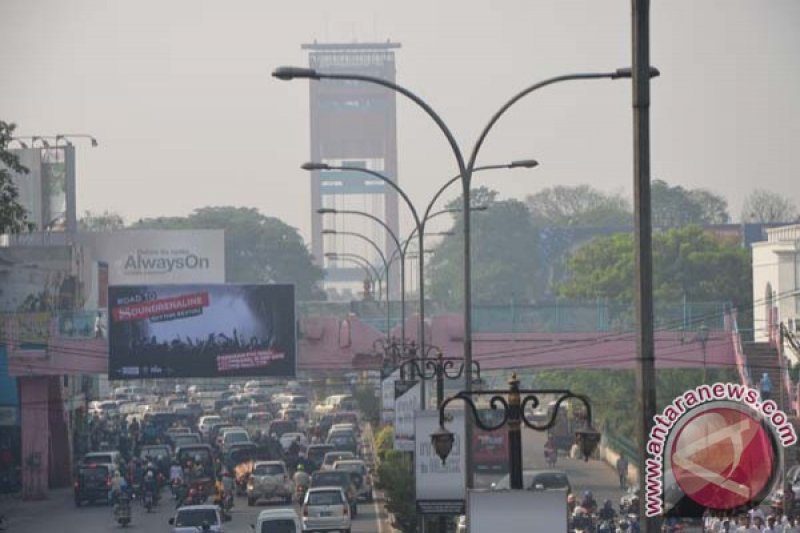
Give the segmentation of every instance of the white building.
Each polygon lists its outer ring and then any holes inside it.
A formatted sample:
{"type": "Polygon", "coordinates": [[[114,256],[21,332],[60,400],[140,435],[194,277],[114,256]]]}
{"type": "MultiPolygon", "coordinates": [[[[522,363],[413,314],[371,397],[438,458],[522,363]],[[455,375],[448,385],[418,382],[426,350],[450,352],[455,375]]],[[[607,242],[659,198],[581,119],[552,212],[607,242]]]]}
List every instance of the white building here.
{"type": "MultiPolygon", "coordinates": [[[[798,264],[800,257],[800,224],[767,229],[768,241],[753,243],[752,249],[753,293],[755,340],[759,342],[766,342],[769,338],[769,325],[780,323],[787,325],[792,332],[800,333],[800,269],[798,264]],[[771,318],[770,308],[775,309],[771,318]]],[[[791,349],[784,352],[797,363],[797,356],[791,349]]]]}

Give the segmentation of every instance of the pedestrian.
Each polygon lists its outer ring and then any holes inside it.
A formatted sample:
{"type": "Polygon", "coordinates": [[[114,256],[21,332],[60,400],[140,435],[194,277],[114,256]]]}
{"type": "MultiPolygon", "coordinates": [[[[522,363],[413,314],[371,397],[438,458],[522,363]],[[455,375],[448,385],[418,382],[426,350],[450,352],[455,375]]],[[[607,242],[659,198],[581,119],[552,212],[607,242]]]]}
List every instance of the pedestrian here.
{"type": "Polygon", "coordinates": [[[624,454],[620,454],[620,455],[616,462],[616,470],[618,474],[619,478],[620,489],[626,490],[627,486],[628,467],[629,465],[627,460],[624,454]]]}
{"type": "Polygon", "coordinates": [[[763,372],[761,380],[759,384],[761,395],[762,401],[770,400],[772,391],[772,384],[768,374],[769,373],[763,372]]]}
{"type": "Polygon", "coordinates": [[[94,328],[96,338],[105,338],[104,331],[104,326],[101,313],[98,312],[95,319],[94,328]]]}

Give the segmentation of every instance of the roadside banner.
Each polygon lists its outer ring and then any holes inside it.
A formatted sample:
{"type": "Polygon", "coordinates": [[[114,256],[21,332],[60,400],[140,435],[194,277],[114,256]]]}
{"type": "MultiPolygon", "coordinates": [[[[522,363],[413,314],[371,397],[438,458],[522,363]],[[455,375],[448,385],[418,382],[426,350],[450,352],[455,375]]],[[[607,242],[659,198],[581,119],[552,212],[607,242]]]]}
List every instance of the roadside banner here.
{"type": "Polygon", "coordinates": [[[421,398],[420,391],[420,385],[418,381],[398,380],[395,383],[395,415],[394,438],[394,449],[402,451],[414,452],[414,414],[419,408],[421,398]]]}
{"type": "Polygon", "coordinates": [[[381,389],[381,399],[382,421],[384,424],[394,422],[395,418],[394,412],[395,396],[395,383],[400,377],[400,369],[396,369],[387,376],[382,376],[381,389]]]}
{"type": "Polygon", "coordinates": [[[471,533],[528,533],[532,531],[545,531],[550,532],[567,531],[567,495],[565,490],[470,490],[468,494],[467,511],[467,525],[471,533]]]}
{"type": "Polygon", "coordinates": [[[454,434],[455,440],[451,451],[444,465],[433,448],[430,437],[439,427],[439,410],[416,411],[415,422],[416,443],[415,448],[416,511],[421,514],[448,515],[462,515],[465,511],[465,463],[464,442],[465,436],[464,411],[447,410],[449,420],[445,423],[446,429],[454,434]]]}

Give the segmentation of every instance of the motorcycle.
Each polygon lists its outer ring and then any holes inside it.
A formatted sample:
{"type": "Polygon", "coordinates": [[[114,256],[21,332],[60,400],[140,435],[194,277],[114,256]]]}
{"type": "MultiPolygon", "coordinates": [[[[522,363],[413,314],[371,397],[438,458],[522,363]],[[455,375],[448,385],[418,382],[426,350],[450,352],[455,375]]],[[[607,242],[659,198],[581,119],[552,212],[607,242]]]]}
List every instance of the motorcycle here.
{"type": "Polygon", "coordinates": [[[114,511],[114,519],[123,527],[125,527],[131,523],[131,510],[130,501],[126,494],[122,494],[118,499],[114,511]]]}
{"type": "Polygon", "coordinates": [[[302,484],[297,484],[295,491],[295,502],[298,504],[302,504],[304,500],[308,487],[302,484]]]}
{"type": "Polygon", "coordinates": [[[145,492],[143,499],[143,504],[147,512],[150,513],[155,505],[154,496],[152,491],[149,490],[145,492]]]}

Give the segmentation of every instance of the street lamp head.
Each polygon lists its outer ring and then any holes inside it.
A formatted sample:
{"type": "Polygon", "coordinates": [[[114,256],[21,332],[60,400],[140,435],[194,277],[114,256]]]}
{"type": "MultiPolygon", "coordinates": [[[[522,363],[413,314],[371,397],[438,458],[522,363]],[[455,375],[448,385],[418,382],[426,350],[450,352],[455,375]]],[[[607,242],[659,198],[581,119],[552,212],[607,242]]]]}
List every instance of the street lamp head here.
{"type": "Polygon", "coordinates": [[[538,161],[531,159],[521,160],[513,161],[509,164],[509,168],[533,168],[539,165],[538,161]]]}
{"type": "Polygon", "coordinates": [[[309,171],[322,170],[329,170],[330,166],[328,164],[317,162],[306,162],[301,165],[301,169],[309,171]]]}
{"type": "Polygon", "coordinates": [[[50,146],[46,139],[43,138],[39,136],[33,136],[32,139],[32,146],[37,140],[41,142],[43,147],[47,148],[51,147],[50,146]]]}
{"type": "Polygon", "coordinates": [[[445,429],[442,425],[438,430],[431,434],[431,442],[435,452],[441,460],[443,465],[445,464],[447,458],[452,450],[454,442],[454,434],[445,429]]]}
{"type": "Polygon", "coordinates": [[[96,138],[94,137],[90,137],[90,140],[92,147],[97,147],[99,144],[96,138]]]}
{"type": "MultiPolygon", "coordinates": [[[[625,67],[623,68],[619,68],[610,75],[610,79],[628,79],[632,78],[632,69],[629,67],[625,67]]],[[[660,71],[655,67],[650,67],[650,79],[660,76],[660,71]]]]}
{"type": "Polygon", "coordinates": [[[276,68],[272,73],[272,76],[278,79],[286,81],[293,80],[298,78],[303,79],[320,79],[320,75],[314,69],[301,67],[284,66],[276,68]]]}
{"type": "Polygon", "coordinates": [[[599,443],[601,437],[600,433],[595,430],[590,426],[583,429],[580,429],[575,432],[576,442],[580,448],[581,454],[586,462],[588,462],[589,458],[593,455],[599,443]]]}
{"type": "Polygon", "coordinates": [[[55,139],[56,145],[61,141],[63,140],[66,146],[72,146],[73,144],[72,142],[63,135],[56,135],[55,139]]]}
{"type": "Polygon", "coordinates": [[[333,208],[319,208],[321,209],[317,209],[317,213],[321,215],[328,214],[335,214],[339,211],[333,208]]]}

